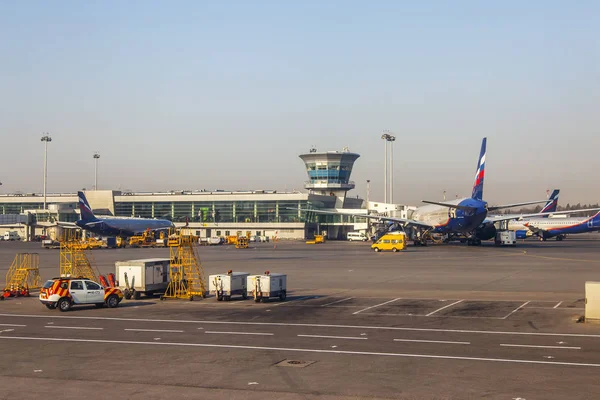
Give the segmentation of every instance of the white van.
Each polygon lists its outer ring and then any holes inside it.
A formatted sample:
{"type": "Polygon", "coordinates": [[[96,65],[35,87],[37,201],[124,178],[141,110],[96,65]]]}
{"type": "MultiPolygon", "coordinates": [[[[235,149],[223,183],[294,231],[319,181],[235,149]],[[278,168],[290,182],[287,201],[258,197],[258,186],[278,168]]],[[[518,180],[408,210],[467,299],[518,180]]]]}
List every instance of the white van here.
{"type": "Polygon", "coordinates": [[[350,241],[366,241],[369,239],[368,238],[365,233],[361,232],[349,232],[347,235],[347,240],[350,241]]]}
{"type": "Polygon", "coordinates": [[[20,240],[20,237],[16,231],[8,231],[4,233],[4,240],[7,241],[11,241],[20,240]]]}

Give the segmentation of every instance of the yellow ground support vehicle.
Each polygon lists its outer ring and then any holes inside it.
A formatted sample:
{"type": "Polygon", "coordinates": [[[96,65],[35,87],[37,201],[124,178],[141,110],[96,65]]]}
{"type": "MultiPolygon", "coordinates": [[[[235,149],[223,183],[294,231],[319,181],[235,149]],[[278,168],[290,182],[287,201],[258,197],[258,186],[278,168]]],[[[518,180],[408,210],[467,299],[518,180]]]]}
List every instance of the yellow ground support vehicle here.
{"type": "Polygon", "coordinates": [[[244,236],[241,236],[237,238],[236,249],[243,249],[248,248],[249,244],[249,240],[248,238],[244,236]]]}
{"type": "Polygon", "coordinates": [[[226,236],[226,244],[230,245],[232,244],[237,245],[238,241],[238,236],[229,235],[231,236],[226,236]]]}
{"type": "Polygon", "coordinates": [[[306,244],[318,244],[325,243],[325,236],[323,235],[314,235],[314,239],[306,241],[306,244]]]}
{"type": "Polygon", "coordinates": [[[406,235],[403,233],[392,233],[384,235],[370,247],[376,252],[390,250],[394,252],[397,252],[405,249],[406,245],[406,235]]]}
{"type": "Polygon", "coordinates": [[[99,249],[104,247],[104,244],[102,240],[97,239],[93,237],[89,237],[91,238],[87,238],[82,244],[84,249],[87,250],[99,249]]]}
{"type": "Polygon", "coordinates": [[[154,236],[154,233],[147,229],[141,236],[131,236],[129,239],[129,247],[156,247],[156,240],[154,236]]]}

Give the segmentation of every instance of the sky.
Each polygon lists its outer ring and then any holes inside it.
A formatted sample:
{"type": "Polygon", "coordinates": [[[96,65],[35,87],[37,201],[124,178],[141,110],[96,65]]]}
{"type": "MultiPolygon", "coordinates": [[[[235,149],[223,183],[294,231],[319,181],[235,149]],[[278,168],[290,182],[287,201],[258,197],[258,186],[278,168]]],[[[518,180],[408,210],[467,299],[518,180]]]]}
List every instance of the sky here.
{"type": "Polygon", "coordinates": [[[384,130],[391,130],[397,139],[394,145],[394,201],[418,206],[423,199],[441,200],[445,189],[449,198],[470,195],[481,139],[488,137],[484,199],[493,204],[544,199],[548,189],[561,188],[561,204],[600,202],[600,188],[594,175],[600,168],[600,134],[600,2],[514,1],[497,2],[463,1],[412,2],[404,1],[96,1],[30,1],[0,4],[0,144],[0,193],[43,191],[43,132],[49,132],[53,140],[48,146],[48,192],[70,192],[94,186],[94,152],[99,152],[98,185],[100,189],[155,191],[207,189],[249,189],[302,190],[307,173],[298,155],[314,147],[322,151],[349,149],[360,154],[351,177],[357,187],[348,195],[366,197],[366,180],[371,180],[371,200],[383,201],[384,130]]]}

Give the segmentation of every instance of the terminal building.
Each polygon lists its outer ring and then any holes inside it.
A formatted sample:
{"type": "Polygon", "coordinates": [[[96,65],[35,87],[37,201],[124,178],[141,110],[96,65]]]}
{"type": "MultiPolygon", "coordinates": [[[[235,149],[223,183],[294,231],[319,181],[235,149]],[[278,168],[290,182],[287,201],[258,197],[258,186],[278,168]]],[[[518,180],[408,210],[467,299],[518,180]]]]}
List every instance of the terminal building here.
{"type": "MultiPolygon", "coordinates": [[[[309,153],[299,155],[304,162],[308,178],[304,186],[307,192],[285,192],[264,190],[242,191],[209,190],[189,191],[175,191],[154,193],[107,190],[85,191],[86,197],[97,216],[136,217],[169,219],[179,226],[187,224],[202,237],[224,236],[249,233],[253,235],[275,237],[282,239],[300,239],[311,238],[318,233],[324,234],[330,239],[344,239],[347,233],[353,231],[368,231],[367,219],[343,215],[328,215],[302,211],[308,209],[353,211],[367,214],[367,203],[362,199],[346,195],[356,185],[349,179],[355,162],[360,156],[347,150],[322,152],[312,149],[309,153]]],[[[45,211],[43,195],[30,193],[0,195],[0,233],[16,229],[21,237],[30,239],[37,235],[53,235],[59,222],[73,222],[79,219],[76,193],[47,195],[45,211]]],[[[407,208],[394,206],[396,216],[405,216],[407,208]]],[[[381,205],[373,203],[374,209],[380,209],[381,205]]]]}

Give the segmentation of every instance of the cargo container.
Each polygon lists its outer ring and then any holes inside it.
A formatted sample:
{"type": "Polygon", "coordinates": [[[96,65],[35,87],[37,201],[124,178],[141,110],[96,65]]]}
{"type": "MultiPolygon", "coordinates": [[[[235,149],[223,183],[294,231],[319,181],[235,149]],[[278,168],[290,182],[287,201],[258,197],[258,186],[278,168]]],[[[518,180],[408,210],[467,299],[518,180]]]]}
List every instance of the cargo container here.
{"type": "Polygon", "coordinates": [[[229,301],[232,295],[241,295],[243,299],[247,299],[247,278],[250,273],[242,272],[234,272],[230,271],[226,274],[209,275],[209,291],[211,295],[214,294],[218,302],[223,300],[229,301]]]}
{"type": "Polygon", "coordinates": [[[164,293],[168,285],[170,259],[156,258],[153,259],[143,259],[124,261],[119,261],[115,263],[118,288],[122,290],[127,298],[139,299],[142,293],[149,297],[159,293],[164,293]]]}
{"type": "Polygon", "coordinates": [[[106,248],[117,248],[117,238],[115,237],[107,237],[106,236],[105,241],[106,248]]]}
{"type": "Polygon", "coordinates": [[[287,277],[285,274],[271,273],[267,271],[262,275],[249,275],[247,278],[247,295],[253,297],[256,302],[265,301],[271,298],[279,298],[280,301],[285,301],[287,294],[287,289],[286,285],[287,277]]]}
{"type": "Polygon", "coordinates": [[[500,246],[516,246],[516,232],[514,231],[502,230],[503,231],[498,231],[496,234],[495,241],[495,245],[500,246]]]}

